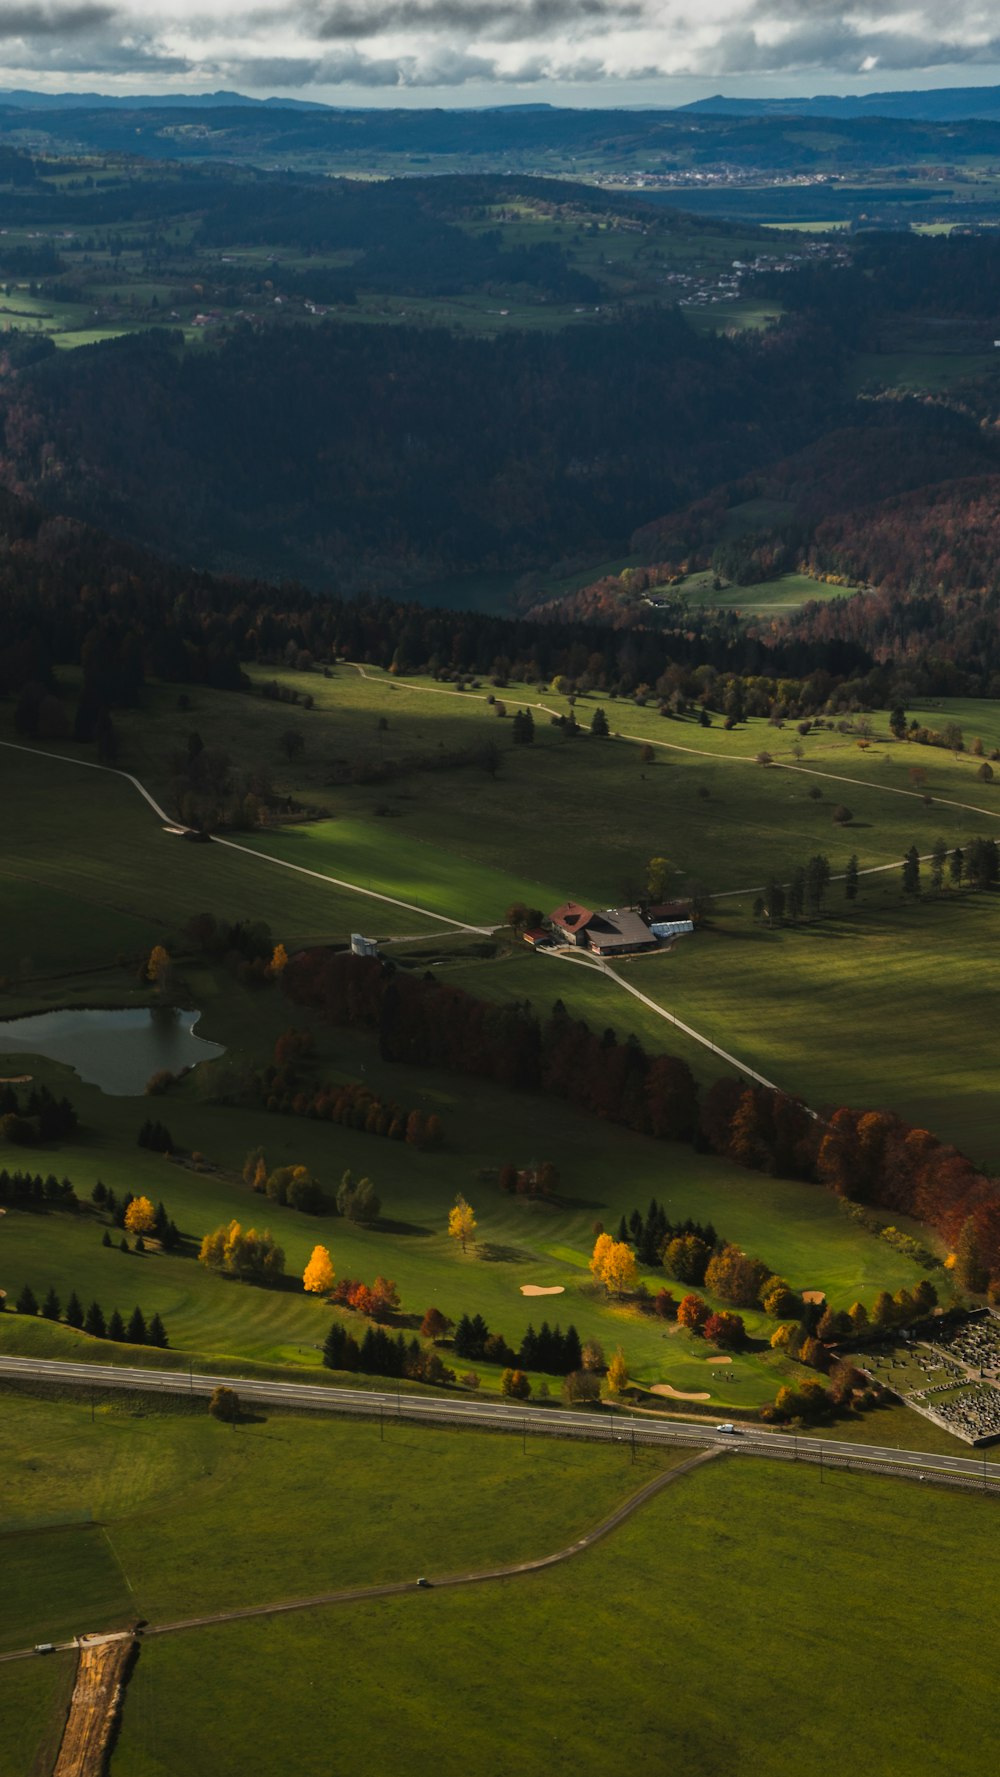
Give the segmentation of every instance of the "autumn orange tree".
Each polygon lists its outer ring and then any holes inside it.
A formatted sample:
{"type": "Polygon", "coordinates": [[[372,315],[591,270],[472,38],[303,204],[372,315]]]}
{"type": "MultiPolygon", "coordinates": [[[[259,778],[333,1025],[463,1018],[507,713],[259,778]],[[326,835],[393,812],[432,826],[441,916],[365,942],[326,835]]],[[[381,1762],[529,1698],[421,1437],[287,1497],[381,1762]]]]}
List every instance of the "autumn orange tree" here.
{"type": "Polygon", "coordinates": [[[332,1289],[335,1279],[335,1272],[328,1249],[318,1243],[314,1248],[303,1274],[303,1287],[307,1293],[326,1294],[332,1289]]]}
{"type": "Polygon", "coordinates": [[[128,1231],[137,1235],[146,1235],[154,1232],[156,1224],[156,1213],[152,1203],[145,1195],[133,1198],[125,1213],[125,1226],[128,1231]]]}
{"type": "Polygon", "coordinates": [[[684,1297],[678,1306],[677,1319],[679,1325],[692,1332],[700,1332],[709,1318],[712,1312],[708,1304],[703,1299],[692,1293],[684,1297]]]}
{"type": "Polygon", "coordinates": [[[453,1208],[449,1211],[448,1232],[450,1237],[461,1244],[462,1252],[466,1252],[468,1243],[475,1233],[477,1223],[473,1210],[462,1194],[457,1194],[453,1208]]]}
{"type": "Polygon", "coordinates": [[[268,967],[268,974],[274,977],[280,976],[288,964],[288,955],[285,945],[279,942],[274,947],[268,967]]]}

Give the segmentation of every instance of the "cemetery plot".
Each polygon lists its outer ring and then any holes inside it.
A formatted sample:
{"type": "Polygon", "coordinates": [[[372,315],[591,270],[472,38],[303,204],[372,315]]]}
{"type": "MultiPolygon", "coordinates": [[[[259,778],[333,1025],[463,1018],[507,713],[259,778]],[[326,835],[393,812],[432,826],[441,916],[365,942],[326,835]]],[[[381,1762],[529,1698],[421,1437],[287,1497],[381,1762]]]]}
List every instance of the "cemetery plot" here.
{"type": "Polygon", "coordinates": [[[905,1398],[907,1404],[954,1435],[973,1445],[982,1445],[1000,1440],[1000,1389],[987,1382],[956,1387],[944,1383],[923,1391],[916,1391],[905,1398]]]}
{"type": "Polygon", "coordinates": [[[935,1328],[917,1342],[907,1338],[901,1346],[858,1354],[858,1362],[877,1381],[897,1393],[905,1404],[964,1441],[976,1445],[1000,1440],[1000,1319],[989,1311],[982,1311],[959,1323],[935,1328]]]}

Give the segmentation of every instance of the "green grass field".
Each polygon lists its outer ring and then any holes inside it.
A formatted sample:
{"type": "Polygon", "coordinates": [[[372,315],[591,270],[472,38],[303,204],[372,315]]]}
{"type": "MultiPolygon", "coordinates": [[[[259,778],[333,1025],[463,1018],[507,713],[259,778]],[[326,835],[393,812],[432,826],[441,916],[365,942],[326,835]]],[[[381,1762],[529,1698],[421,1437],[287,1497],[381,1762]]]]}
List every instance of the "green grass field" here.
{"type": "Polygon", "coordinates": [[[5,1578],[0,1650],[121,1626],[141,1615],[153,1623],[372,1583],[514,1562],[559,1548],[609,1514],[632,1490],[683,1458],[684,1452],[643,1452],[634,1468],[621,1448],[534,1439],[525,1447],[504,1436],[401,1425],[346,1421],[282,1413],[253,1416],[235,1429],[212,1420],[203,1401],[194,1411],[163,1412],[155,1401],[105,1399],[92,1414],[85,1399],[37,1399],[8,1385],[1,1392],[8,1455],[0,1495],[0,1542],[5,1578]],[[46,1520],[43,1528],[24,1527],[27,1487],[34,1516],[46,1520]]]}
{"type": "Polygon", "coordinates": [[[813,601],[825,601],[844,594],[844,588],[829,585],[806,574],[790,573],[773,580],[742,586],[727,584],[717,591],[714,586],[715,574],[708,570],[686,576],[678,591],[693,605],[733,610],[749,618],[770,613],[790,614],[813,601]]]}
{"type": "Polygon", "coordinates": [[[194,1777],[217,1769],[220,1742],[233,1765],[281,1764],[291,1746],[304,1768],[321,1768],[332,1744],[344,1765],[373,1760],[407,1777],[426,1771],[539,1774],[569,1769],[583,1777],[625,1768],[654,1777],[680,1759],[712,1777],[856,1768],[887,1775],[918,1767],[930,1777],[972,1777],[992,1736],[992,1670],[997,1648],[990,1587],[996,1503],[924,1492],[914,1485],[788,1470],[750,1464],[703,1468],[660,1496],[609,1540],[563,1568],[481,1592],[441,1592],[164,1639],[144,1648],[131,1684],[112,1777],[153,1777],[182,1768],[194,1777]],[[217,1680],[210,1689],[202,1681],[207,1661],[217,1680]]]}

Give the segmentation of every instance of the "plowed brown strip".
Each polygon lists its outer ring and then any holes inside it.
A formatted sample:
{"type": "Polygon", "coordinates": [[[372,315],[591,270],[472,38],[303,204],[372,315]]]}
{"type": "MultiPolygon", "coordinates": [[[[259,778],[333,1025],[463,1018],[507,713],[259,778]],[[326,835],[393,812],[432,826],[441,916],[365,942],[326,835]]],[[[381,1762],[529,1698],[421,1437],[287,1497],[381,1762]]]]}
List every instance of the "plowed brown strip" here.
{"type": "Polygon", "coordinates": [[[115,1638],[81,1642],[76,1680],[53,1777],[101,1777],[105,1767],[105,1757],[120,1704],[127,1668],[136,1642],[130,1634],[115,1638]]]}

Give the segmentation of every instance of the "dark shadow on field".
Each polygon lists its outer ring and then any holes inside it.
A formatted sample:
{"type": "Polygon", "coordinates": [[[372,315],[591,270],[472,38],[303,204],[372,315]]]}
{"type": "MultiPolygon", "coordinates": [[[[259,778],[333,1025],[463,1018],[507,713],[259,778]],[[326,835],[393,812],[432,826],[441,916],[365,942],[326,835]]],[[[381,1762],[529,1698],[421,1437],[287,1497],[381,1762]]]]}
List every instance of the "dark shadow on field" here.
{"type": "Polygon", "coordinates": [[[538,1256],[536,1253],[512,1246],[506,1246],[491,1242],[481,1242],[477,1249],[479,1257],[490,1262],[527,1264],[536,1262],[538,1256]]]}
{"type": "Polygon", "coordinates": [[[419,1225],[389,1218],[379,1218],[375,1228],[375,1232],[416,1237],[432,1237],[433,1230],[419,1225]]]}

